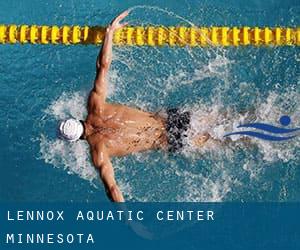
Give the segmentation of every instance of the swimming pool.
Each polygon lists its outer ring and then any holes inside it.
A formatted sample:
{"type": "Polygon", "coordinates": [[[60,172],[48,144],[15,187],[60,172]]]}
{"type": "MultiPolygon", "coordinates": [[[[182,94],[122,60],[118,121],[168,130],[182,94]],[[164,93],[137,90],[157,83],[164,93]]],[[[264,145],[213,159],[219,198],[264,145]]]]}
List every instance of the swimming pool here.
{"type": "MultiPolygon", "coordinates": [[[[1,147],[0,160],[2,169],[0,195],[1,201],[106,201],[104,190],[90,162],[87,146],[83,141],[70,146],[56,139],[55,128],[58,120],[72,115],[81,118],[86,114],[85,101],[94,79],[96,58],[99,48],[92,46],[62,46],[0,45],[1,125],[1,147]]],[[[299,47],[257,48],[252,47],[236,48],[181,48],[115,47],[114,59],[110,76],[110,91],[109,100],[138,107],[152,111],[164,110],[170,106],[181,107],[192,110],[199,118],[209,114],[212,118],[211,124],[205,124],[212,129],[215,136],[220,136],[238,124],[253,119],[277,125],[281,115],[287,114],[292,117],[294,127],[300,127],[299,47]]],[[[238,144],[226,146],[215,145],[206,147],[196,152],[190,148],[178,156],[158,152],[143,153],[113,160],[117,180],[127,200],[136,201],[300,201],[300,136],[291,141],[276,144],[253,139],[251,145],[238,144]]],[[[89,0],[78,3],[74,1],[21,1],[12,0],[0,3],[0,23],[58,24],[105,25],[123,9],[133,8],[128,22],[133,25],[172,25],[181,24],[246,26],[299,26],[300,6],[298,1],[287,1],[283,4],[278,1],[211,1],[125,1],[97,1],[89,0]]],[[[203,125],[195,123],[194,127],[198,130],[204,129],[203,125]]]]}

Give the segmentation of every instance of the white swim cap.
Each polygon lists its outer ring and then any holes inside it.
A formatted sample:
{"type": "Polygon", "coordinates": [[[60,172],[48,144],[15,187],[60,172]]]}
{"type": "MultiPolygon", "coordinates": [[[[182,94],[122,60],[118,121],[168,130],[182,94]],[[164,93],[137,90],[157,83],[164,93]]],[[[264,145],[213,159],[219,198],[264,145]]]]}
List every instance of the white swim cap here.
{"type": "Polygon", "coordinates": [[[80,138],[84,131],[84,129],[83,125],[79,120],[71,118],[60,122],[59,127],[59,137],[65,140],[73,142],[78,140],[80,138]]]}

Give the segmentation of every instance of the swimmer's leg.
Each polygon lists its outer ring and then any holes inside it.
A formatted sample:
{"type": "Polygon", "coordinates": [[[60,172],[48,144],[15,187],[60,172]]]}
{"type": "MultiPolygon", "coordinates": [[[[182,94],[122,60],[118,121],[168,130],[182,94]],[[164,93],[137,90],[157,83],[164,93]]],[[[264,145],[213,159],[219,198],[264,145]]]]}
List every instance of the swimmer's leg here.
{"type": "MultiPolygon", "coordinates": [[[[209,132],[210,131],[204,131],[200,134],[195,135],[192,139],[192,143],[193,143],[195,147],[200,147],[198,148],[205,146],[206,143],[212,143],[216,145],[223,146],[234,146],[238,147],[242,145],[251,147],[250,146],[254,144],[252,140],[248,137],[242,137],[238,140],[237,141],[233,141],[229,138],[223,139],[214,138],[209,132]]],[[[208,123],[211,127],[215,127],[212,125],[218,124],[218,119],[220,114],[216,113],[218,114],[212,114],[208,116],[201,117],[196,119],[199,127],[206,127],[208,123]]],[[[250,109],[240,112],[241,115],[246,116],[248,121],[255,121],[257,118],[255,109],[250,109]]],[[[226,119],[227,121],[228,114],[227,112],[223,112],[221,115],[225,121],[226,119]]]]}
{"type": "MultiPolygon", "coordinates": [[[[208,131],[204,131],[200,133],[193,136],[192,141],[192,142],[195,147],[202,147],[210,140],[211,142],[211,140],[215,141],[215,140],[210,134],[208,131]]],[[[196,118],[197,122],[199,127],[206,127],[208,123],[209,124],[215,124],[216,122],[216,117],[212,115],[211,116],[207,116],[199,118],[196,118]]]]}
{"type": "Polygon", "coordinates": [[[205,133],[203,134],[198,135],[192,140],[194,145],[194,146],[199,147],[205,146],[204,145],[211,137],[209,133],[205,133]]]}
{"type": "Polygon", "coordinates": [[[251,139],[247,137],[243,137],[236,141],[232,141],[232,140],[228,138],[229,139],[222,140],[214,138],[208,133],[203,133],[205,134],[197,135],[192,141],[195,147],[200,148],[204,146],[207,142],[211,142],[215,145],[224,146],[232,146],[236,147],[245,146],[249,148],[254,145],[253,141],[251,141],[251,139]]]}

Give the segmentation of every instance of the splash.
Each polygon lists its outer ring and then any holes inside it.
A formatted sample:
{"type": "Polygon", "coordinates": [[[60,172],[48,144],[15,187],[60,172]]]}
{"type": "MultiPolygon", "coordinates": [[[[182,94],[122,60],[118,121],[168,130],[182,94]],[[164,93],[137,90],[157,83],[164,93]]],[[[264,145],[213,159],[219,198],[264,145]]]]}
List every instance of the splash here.
{"type": "MultiPolygon", "coordinates": [[[[187,154],[193,150],[196,151],[204,152],[211,148],[215,149],[226,142],[224,136],[225,136],[236,127],[245,128],[241,125],[253,120],[254,128],[256,124],[262,124],[258,121],[268,121],[271,123],[276,123],[280,117],[287,111],[295,122],[295,127],[299,126],[299,121],[300,107],[296,104],[300,102],[300,94],[288,88],[286,91],[279,94],[272,91],[266,99],[266,101],[258,102],[254,108],[247,112],[241,113],[231,108],[226,108],[223,103],[215,103],[209,106],[204,103],[199,104],[193,107],[185,107],[184,110],[192,110],[191,128],[188,133],[188,137],[186,143],[188,145],[187,150],[187,154]],[[209,133],[214,143],[209,143],[201,149],[195,148],[193,141],[197,136],[207,132],[209,133]]],[[[254,138],[250,139],[245,143],[240,145],[246,150],[249,145],[249,143],[258,146],[264,156],[264,160],[272,162],[280,159],[286,162],[297,157],[296,151],[299,147],[300,138],[295,136],[291,142],[287,143],[276,143],[264,141],[254,138]],[[287,157],[282,157],[284,155],[287,157]]],[[[231,138],[233,142],[238,142],[245,137],[242,130],[240,134],[232,134],[231,138]]],[[[275,132],[285,133],[298,131],[298,129],[290,129],[276,128],[275,132]]],[[[225,147],[231,147],[231,145],[227,143],[225,147]]],[[[271,126],[273,133],[275,129],[271,126]]],[[[233,145],[233,150],[235,146],[233,145]]]]}
{"type": "MultiPolygon", "coordinates": [[[[150,152],[140,153],[121,158],[112,159],[117,181],[127,200],[134,201],[192,201],[263,200],[269,199],[267,195],[263,196],[262,193],[268,193],[273,181],[264,177],[269,166],[279,166],[286,161],[293,170],[300,160],[300,137],[296,138],[287,143],[275,144],[255,139],[246,140],[242,135],[234,135],[229,142],[225,140],[224,134],[228,133],[241,124],[266,121],[274,125],[283,114],[289,114],[296,127],[300,127],[300,94],[297,88],[298,84],[288,79],[277,84],[274,74],[278,67],[286,66],[284,57],[297,60],[286,51],[279,51],[280,56],[273,62],[269,54],[262,56],[250,49],[248,59],[245,50],[204,49],[170,48],[125,47],[127,48],[114,48],[113,62],[109,80],[109,101],[121,103],[153,112],[163,112],[170,107],[179,107],[192,113],[191,125],[182,155],[169,155],[164,152],[150,152]],[[194,146],[193,137],[208,132],[212,139],[200,148],[194,146]],[[260,86],[254,79],[260,74],[265,77],[264,86],[260,86]]],[[[40,157],[47,163],[64,170],[94,184],[100,182],[90,160],[88,145],[84,142],[78,142],[71,146],[59,140],[49,132],[40,136],[40,157]]],[[[45,111],[45,121],[43,125],[51,130],[58,120],[72,116],[83,120],[86,115],[86,101],[88,90],[84,93],[74,92],[65,93],[51,103],[45,111]]],[[[143,10],[145,18],[161,23],[161,13],[177,20],[186,21],[179,16],[166,10],[156,10],[142,7],[133,7],[133,13],[138,9],[143,10]],[[153,11],[158,18],[152,18],[153,11]]],[[[295,75],[291,66],[289,75],[295,75]]]]}
{"type": "Polygon", "coordinates": [[[91,164],[90,161],[88,145],[83,142],[79,142],[69,145],[71,144],[66,145],[66,143],[61,140],[50,140],[43,134],[40,139],[40,148],[41,158],[47,163],[57,167],[63,168],[69,174],[75,174],[84,179],[94,184],[93,181],[99,176],[91,164]]]}
{"type": "Polygon", "coordinates": [[[46,114],[51,116],[56,119],[59,120],[68,119],[66,118],[73,117],[79,119],[84,119],[87,114],[87,112],[85,108],[84,108],[86,101],[87,95],[88,94],[84,93],[74,92],[76,93],[62,93],[62,95],[55,101],[49,106],[45,112],[46,114]]]}
{"type": "MultiPolygon", "coordinates": [[[[39,139],[40,145],[40,158],[44,160],[46,164],[50,164],[56,167],[63,168],[69,174],[76,174],[81,178],[91,182],[92,184],[98,175],[95,170],[90,161],[88,145],[85,142],[81,141],[71,144],[56,138],[56,134],[53,138],[42,133],[39,139]]],[[[52,130],[55,131],[53,126],[57,125],[58,121],[64,119],[71,117],[75,117],[78,119],[84,119],[86,112],[85,106],[87,95],[76,92],[74,93],[64,93],[45,110],[45,114],[48,118],[49,126],[52,126],[52,130]]]]}
{"type": "MultiPolygon", "coordinates": [[[[253,139],[249,142],[258,148],[260,153],[255,153],[252,147],[240,141],[241,136],[235,140],[236,144],[225,144],[223,135],[235,125],[253,118],[275,120],[284,102],[277,106],[275,104],[281,96],[271,93],[265,102],[258,104],[254,115],[249,113],[241,114],[232,110],[224,114],[224,106],[218,102],[211,105],[200,103],[191,107],[184,107],[184,109],[192,111],[192,118],[191,127],[183,153],[185,159],[177,160],[163,152],[145,153],[140,153],[123,158],[113,159],[117,180],[127,200],[138,201],[220,201],[227,200],[233,191],[233,187],[237,186],[241,189],[245,184],[241,183],[235,171],[242,175],[249,173],[251,180],[255,182],[259,181],[263,171],[263,167],[269,162],[274,162],[281,160],[285,162],[292,161],[300,161],[297,151],[300,146],[300,140],[288,144],[274,144],[253,139]],[[208,131],[213,139],[201,148],[195,147],[191,140],[197,135],[208,131]],[[238,170],[236,164],[237,152],[241,148],[247,156],[238,163],[238,170]],[[174,196],[167,197],[160,191],[169,192],[174,192],[173,183],[176,183],[177,189],[174,196]],[[199,166],[212,166],[206,173],[199,172],[199,166]],[[167,182],[160,184],[156,188],[151,184],[160,180],[168,180],[167,182]],[[267,107],[272,107],[269,112],[274,114],[270,117],[264,113],[267,107]],[[258,157],[262,155],[261,160],[253,161],[253,157],[258,157]],[[147,176],[146,180],[143,176],[147,176]]],[[[70,144],[57,139],[49,139],[43,134],[40,139],[40,149],[41,157],[47,163],[65,170],[71,174],[77,174],[80,178],[90,181],[94,186],[98,176],[91,163],[89,156],[89,149],[87,144],[81,141],[70,145],[70,144]]],[[[45,112],[52,115],[54,119],[66,117],[70,114],[84,115],[85,106],[84,98],[78,92],[70,95],[64,94],[57,100],[53,102],[45,112]]],[[[296,117],[300,112],[297,106],[292,116],[296,117]]],[[[300,101],[300,95],[295,94],[295,102],[300,101]]]]}

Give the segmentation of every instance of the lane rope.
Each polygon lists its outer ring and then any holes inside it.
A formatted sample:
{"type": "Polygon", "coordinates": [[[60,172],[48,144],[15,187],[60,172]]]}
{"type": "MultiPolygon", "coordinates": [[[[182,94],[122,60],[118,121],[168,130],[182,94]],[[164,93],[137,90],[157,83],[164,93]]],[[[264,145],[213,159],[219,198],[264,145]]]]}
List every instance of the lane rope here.
{"type": "MultiPolygon", "coordinates": [[[[197,47],[214,46],[245,46],[249,45],[256,46],[300,46],[300,27],[188,27],[180,26],[176,27],[172,26],[150,26],[146,27],[138,26],[134,27],[127,27],[115,32],[114,37],[114,44],[118,45],[137,46],[183,46],[197,47]]],[[[24,44],[28,43],[33,44],[62,44],[66,45],[89,44],[102,44],[104,37],[106,28],[98,26],[58,26],[16,25],[0,25],[0,44],[15,44],[17,43],[24,44]]]]}

